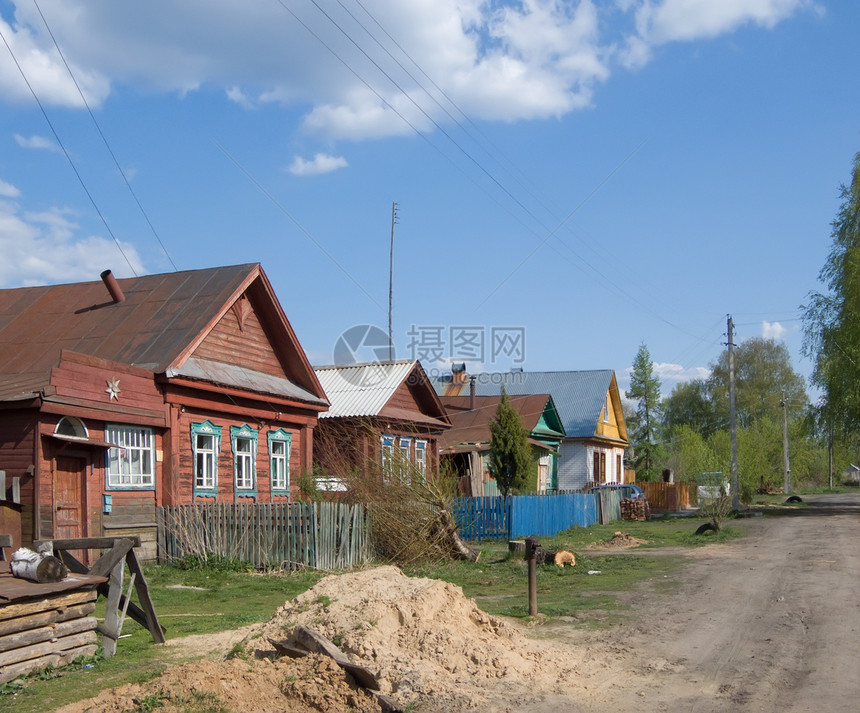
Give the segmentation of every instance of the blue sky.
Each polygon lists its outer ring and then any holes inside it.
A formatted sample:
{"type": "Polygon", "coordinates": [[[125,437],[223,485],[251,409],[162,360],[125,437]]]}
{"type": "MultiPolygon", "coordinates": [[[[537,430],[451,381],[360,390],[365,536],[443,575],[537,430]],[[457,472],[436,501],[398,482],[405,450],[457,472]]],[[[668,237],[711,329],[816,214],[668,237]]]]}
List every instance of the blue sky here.
{"type": "Polygon", "coordinates": [[[469,368],[548,370],[614,368],[622,385],[640,342],[647,343],[666,394],[677,381],[704,375],[725,341],[726,314],[733,314],[738,340],[765,335],[786,341],[798,371],[808,376],[810,364],[801,358],[800,306],[816,282],[830,243],[830,228],[860,140],[860,92],[857,41],[860,5],[852,0],[525,0],[290,0],[97,3],[80,0],[0,0],[0,288],[95,279],[107,267],[120,276],[261,261],[313,364],[330,363],[337,336],[356,324],[386,326],[392,203],[398,204],[395,232],[394,331],[397,356],[421,356],[430,371],[470,356],[469,368]],[[507,337],[494,354],[492,338],[507,337]]]}

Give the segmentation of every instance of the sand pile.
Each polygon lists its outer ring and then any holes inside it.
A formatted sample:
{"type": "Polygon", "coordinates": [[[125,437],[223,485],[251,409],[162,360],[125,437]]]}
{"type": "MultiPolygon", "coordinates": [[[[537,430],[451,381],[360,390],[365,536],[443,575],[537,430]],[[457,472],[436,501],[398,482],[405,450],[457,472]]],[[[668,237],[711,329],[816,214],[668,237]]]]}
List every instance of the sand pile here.
{"type": "Polygon", "coordinates": [[[479,610],[473,601],[464,596],[461,588],[438,580],[406,577],[397,567],[385,566],[366,571],[326,577],[314,587],[279,609],[274,617],[250,637],[247,645],[261,647],[260,634],[275,639],[288,639],[291,627],[301,624],[315,629],[334,642],[355,662],[367,667],[378,676],[382,691],[392,695],[404,705],[414,701],[448,701],[462,710],[482,703],[481,688],[498,690],[500,684],[523,685],[540,672],[541,677],[556,676],[562,681],[572,665],[544,644],[538,645],[501,620],[479,610]]]}
{"type": "Polygon", "coordinates": [[[262,660],[199,661],[169,668],[158,678],[143,684],[132,684],[106,691],[93,698],[60,708],[56,713],[120,713],[156,710],[160,713],[184,713],[188,711],[240,711],[250,713],[379,713],[379,704],[365,691],[357,688],[330,658],[319,655],[312,655],[300,660],[284,659],[273,662],[262,660]]]}
{"type": "Polygon", "coordinates": [[[628,533],[620,532],[615,532],[613,536],[608,540],[600,542],[591,543],[592,547],[607,549],[622,549],[634,547],[644,544],[647,544],[647,540],[634,537],[628,533]]]}
{"type": "MultiPolygon", "coordinates": [[[[365,666],[378,677],[381,689],[405,707],[414,702],[416,711],[431,713],[458,711],[544,711],[552,696],[568,696],[574,679],[572,650],[530,640],[511,625],[479,610],[460,588],[438,580],[406,577],[398,568],[387,566],[358,572],[327,576],[311,589],[279,609],[268,623],[245,629],[242,642],[248,656],[226,660],[225,639],[217,638],[221,661],[204,660],[169,668],[158,678],[143,684],[123,686],[61,709],[59,713],[116,713],[157,709],[166,713],[184,713],[190,710],[222,710],[246,713],[335,713],[380,711],[378,702],[362,689],[330,659],[316,654],[300,659],[276,658],[266,637],[286,641],[297,623],[310,627],[332,641],[355,663],[365,666]],[[273,660],[257,658],[266,650],[273,660]]],[[[208,652],[202,637],[188,637],[196,640],[191,650],[202,654],[208,652]]]]}

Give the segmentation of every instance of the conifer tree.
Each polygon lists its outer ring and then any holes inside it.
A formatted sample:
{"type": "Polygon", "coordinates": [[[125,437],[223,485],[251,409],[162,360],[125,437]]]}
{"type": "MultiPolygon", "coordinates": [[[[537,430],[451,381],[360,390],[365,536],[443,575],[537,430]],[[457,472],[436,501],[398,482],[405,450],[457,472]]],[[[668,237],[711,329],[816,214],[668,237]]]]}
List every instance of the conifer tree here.
{"type": "Polygon", "coordinates": [[[491,438],[488,468],[496,481],[502,495],[506,497],[510,492],[523,488],[527,484],[532,461],[531,447],[528,442],[528,433],[518,412],[514,409],[506,392],[502,387],[501,397],[494,419],[490,421],[491,438]]]}
{"type": "Polygon", "coordinates": [[[660,380],[653,372],[653,363],[648,349],[644,342],[640,346],[634,359],[629,390],[625,392],[626,397],[637,402],[635,415],[629,424],[631,433],[631,444],[634,453],[633,460],[637,473],[637,478],[644,480],[657,480],[658,462],[664,453],[658,441],[661,416],[660,380]]]}

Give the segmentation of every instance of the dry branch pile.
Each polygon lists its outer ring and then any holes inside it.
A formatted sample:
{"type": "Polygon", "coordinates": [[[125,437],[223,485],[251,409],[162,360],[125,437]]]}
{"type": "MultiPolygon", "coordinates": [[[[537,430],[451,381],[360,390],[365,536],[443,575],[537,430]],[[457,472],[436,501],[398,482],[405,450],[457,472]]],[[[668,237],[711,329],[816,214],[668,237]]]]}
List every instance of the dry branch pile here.
{"type": "MultiPolygon", "coordinates": [[[[387,457],[384,465],[374,458],[355,452],[348,439],[330,439],[314,445],[321,452],[320,460],[329,466],[322,478],[328,481],[337,480],[346,491],[340,495],[346,500],[364,504],[367,508],[370,520],[371,537],[379,555],[384,560],[402,565],[453,558],[477,560],[480,552],[461,541],[452,513],[451,504],[456,494],[456,479],[445,472],[426,474],[396,450],[387,457]]],[[[380,433],[370,430],[367,440],[377,444],[380,439],[380,433]]]]}

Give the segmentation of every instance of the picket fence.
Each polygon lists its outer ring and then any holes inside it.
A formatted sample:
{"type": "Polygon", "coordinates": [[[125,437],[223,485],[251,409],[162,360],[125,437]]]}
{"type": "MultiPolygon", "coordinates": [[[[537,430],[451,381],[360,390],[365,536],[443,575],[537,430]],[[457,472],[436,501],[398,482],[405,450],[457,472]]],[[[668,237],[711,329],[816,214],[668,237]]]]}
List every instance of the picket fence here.
{"type": "MultiPolygon", "coordinates": [[[[157,508],[159,560],[168,561],[191,555],[207,558],[212,554],[244,560],[259,568],[289,568],[306,567],[324,570],[344,569],[368,562],[374,557],[366,511],[363,506],[340,503],[293,503],[222,503],[199,505],[166,506],[157,508]]],[[[508,497],[494,496],[458,498],[453,504],[453,515],[462,538],[468,540],[508,540],[531,536],[552,536],[573,526],[585,527],[620,519],[620,496],[613,492],[508,497]]]]}
{"type": "Polygon", "coordinates": [[[339,503],[293,503],[224,503],[159,507],[157,511],[159,560],[170,560],[190,555],[207,557],[211,554],[237,558],[251,563],[258,568],[283,567],[291,568],[304,567],[326,570],[336,570],[366,563],[373,558],[367,531],[366,512],[364,506],[339,503]]]}
{"type": "Polygon", "coordinates": [[[516,496],[504,498],[500,496],[470,497],[458,498],[454,506],[454,517],[458,524],[461,537],[468,540],[507,540],[530,536],[552,536],[573,526],[584,527],[620,518],[620,497],[615,493],[590,494],[586,493],[537,496],[516,496]]]}

